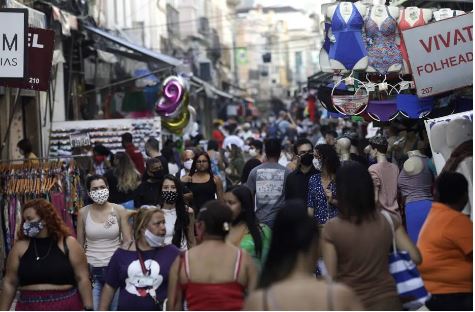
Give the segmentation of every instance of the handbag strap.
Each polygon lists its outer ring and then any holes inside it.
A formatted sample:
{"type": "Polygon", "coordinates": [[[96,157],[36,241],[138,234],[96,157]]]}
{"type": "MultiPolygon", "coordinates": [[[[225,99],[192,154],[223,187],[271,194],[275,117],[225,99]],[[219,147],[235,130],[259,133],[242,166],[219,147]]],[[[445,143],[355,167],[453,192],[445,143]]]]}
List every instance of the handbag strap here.
{"type": "Polygon", "coordinates": [[[388,211],[382,210],[381,212],[389,224],[390,225],[392,234],[393,241],[392,246],[394,255],[395,254],[397,253],[396,245],[396,241],[395,234],[394,224],[391,217],[390,216],[388,211]]]}

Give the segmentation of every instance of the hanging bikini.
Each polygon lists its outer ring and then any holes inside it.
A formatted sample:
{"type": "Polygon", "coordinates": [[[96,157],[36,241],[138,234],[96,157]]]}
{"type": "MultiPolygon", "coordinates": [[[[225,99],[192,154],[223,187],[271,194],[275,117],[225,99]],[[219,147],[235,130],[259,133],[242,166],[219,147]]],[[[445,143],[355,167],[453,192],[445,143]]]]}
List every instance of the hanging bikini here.
{"type": "MultiPolygon", "coordinates": [[[[396,98],[389,98],[391,99],[379,100],[370,100],[368,103],[367,110],[366,110],[368,114],[373,120],[382,122],[386,121],[390,121],[394,119],[398,116],[399,112],[397,106],[396,98]]],[[[394,86],[388,85],[391,91],[387,93],[390,95],[393,91],[398,92],[394,86]]]]}
{"type": "Polygon", "coordinates": [[[398,111],[404,116],[408,118],[415,119],[423,118],[427,116],[432,110],[434,102],[434,100],[432,97],[422,98],[418,98],[417,95],[409,94],[398,94],[396,98],[396,102],[398,111]]]}
{"type": "Polygon", "coordinates": [[[351,70],[359,60],[367,56],[366,48],[362,36],[362,30],[364,23],[363,17],[362,16],[355,5],[351,2],[352,8],[352,12],[347,22],[346,23],[340,12],[340,7],[341,3],[339,3],[336,8],[331,21],[331,30],[335,37],[335,42],[330,45],[329,58],[343,64],[347,70],[351,70]]]}
{"type": "Polygon", "coordinates": [[[397,23],[395,19],[391,16],[387,6],[385,6],[387,14],[386,18],[381,25],[381,28],[372,18],[372,9],[371,7],[365,25],[365,29],[367,46],[366,46],[368,54],[368,65],[374,68],[379,74],[386,74],[391,66],[396,65],[402,65],[402,59],[401,52],[396,45],[397,23]]]}
{"type": "MultiPolygon", "coordinates": [[[[361,114],[366,108],[368,104],[369,94],[364,83],[359,80],[355,78],[348,77],[341,80],[334,85],[332,92],[332,102],[334,107],[339,113],[352,116],[361,114]],[[348,81],[348,79],[352,79],[352,80],[360,85],[353,94],[347,95],[336,95],[335,91],[340,84],[344,81],[348,81]]],[[[348,85],[348,82],[345,83],[348,85]]]]}
{"type": "Polygon", "coordinates": [[[338,113],[338,112],[333,105],[332,98],[332,93],[333,91],[333,95],[351,95],[355,92],[352,92],[347,90],[345,85],[344,84],[340,84],[335,90],[333,90],[334,84],[332,83],[325,86],[319,87],[317,91],[317,95],[318,99],[323,107],[328,111],[334,113],[338,113]]]}

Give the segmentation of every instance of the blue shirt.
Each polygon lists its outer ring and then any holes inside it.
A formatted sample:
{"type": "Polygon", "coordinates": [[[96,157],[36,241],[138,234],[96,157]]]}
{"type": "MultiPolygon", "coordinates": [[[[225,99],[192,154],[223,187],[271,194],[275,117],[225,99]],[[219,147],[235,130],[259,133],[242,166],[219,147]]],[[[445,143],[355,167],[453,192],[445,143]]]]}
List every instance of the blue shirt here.
{"type": "MultiPolygon", "coordinates": [[[[308,198],[307,206],[314,209],[314,218],[317,220],[318,224],[325,224],[329,220],[339,214],[336,207],[330,204],[328,204],[324,190],[321,180],[321,174],[322,173],[318,172],[310,178],[308,186],[309,187],[308,198]]],[[[337,197],[336,196],[336,186],[334,180],[328,185],[332,192],[333,198],[337,197]]]]}

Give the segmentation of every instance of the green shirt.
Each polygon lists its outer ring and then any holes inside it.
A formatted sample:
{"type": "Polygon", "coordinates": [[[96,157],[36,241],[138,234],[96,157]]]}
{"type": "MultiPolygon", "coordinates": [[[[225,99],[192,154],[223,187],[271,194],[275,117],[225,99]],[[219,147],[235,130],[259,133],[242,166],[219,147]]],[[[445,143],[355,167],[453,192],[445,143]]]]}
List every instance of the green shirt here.
{"type": "Polygon", "coordinates": [[[261,267],[265,260],[267,256],[270,247],[271,235],[271,231],[270,227],[264,224],[260,224],[260,228],[262,229],[261,233],[262,245],[262,249],[261,258],[258,258],[256,254],[254,241],[250,233],[244,235],[240,243],[240,247],[250,254],[259,268],[261,267]]]}

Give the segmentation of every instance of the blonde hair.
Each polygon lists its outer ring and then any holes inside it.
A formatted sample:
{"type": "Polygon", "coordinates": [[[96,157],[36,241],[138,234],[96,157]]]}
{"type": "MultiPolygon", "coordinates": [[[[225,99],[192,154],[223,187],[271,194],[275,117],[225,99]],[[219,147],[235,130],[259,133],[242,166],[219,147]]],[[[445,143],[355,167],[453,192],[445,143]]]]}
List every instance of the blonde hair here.
{"type": "Polygon", "coordinates": [[[117,166],[115,166],[114,170],[114,174],[117,178],[118,183],[117,184],[117,189],[122,192],[135,191],[133,190],[137,189],[140,183],[140,173],[136,170],[135,166],[130,158],[127,153],[123,152],[117,152],[114,157],[117,162],[117,166]]]}
{"type": "Polygon", "coordinates": [[[146,228],[151,220],[153,215],[156,213],[160,213],[164,216],[164,212],[159,208],[155,206],[143,206],[135,211],[131,213],[129,217],[133,218],[133,237],[136,242],[143,238],[143,234],[142,230],[146,228]]]}

